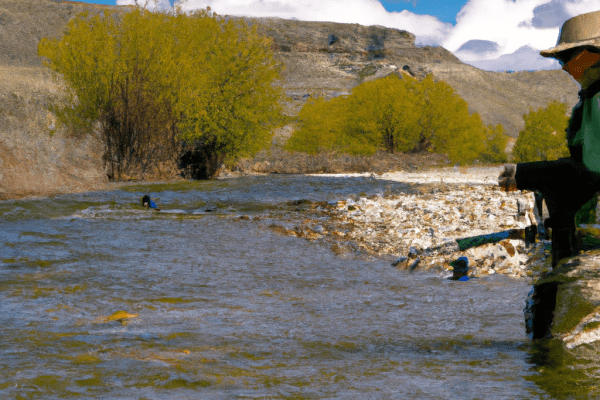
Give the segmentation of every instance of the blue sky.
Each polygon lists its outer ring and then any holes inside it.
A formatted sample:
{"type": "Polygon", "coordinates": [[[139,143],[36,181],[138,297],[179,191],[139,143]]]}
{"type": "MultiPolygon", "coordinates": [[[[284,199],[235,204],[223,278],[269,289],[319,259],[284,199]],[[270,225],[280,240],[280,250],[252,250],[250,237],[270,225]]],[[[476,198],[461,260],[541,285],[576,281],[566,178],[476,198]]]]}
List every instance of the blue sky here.
{"type": "Polygon", "coordinates": [[[387,11],[401,11],[406,10],[418,14],[435,16],[443,22],[450,23],[454,25],[456,24],[456,17],[462,7],[466,4],[467,0],[419,0],[415,1],[405,0],[381,0],[381,2],[387,11]]]}
{"type": "MultiPolygon", "coordinates": [[[[560,27],[567,19],[579,14],[600,10],[600,0],[185,0],[184,10],[210,7],[215,12],[222,15],[235,15],[255,17],[275,17],[313,21],[329,21],[345,23],[358,23],[364,25],[378,25],[405,30],[416,35],[416,45],[443,46],[464,62],[483,69],[492,71],[553,69],[560,68],[555,60],[542,58],[538,51],[553,47],[556,43],[560,27]]],[[[83,0],[92,3],[116,5],[134,4],[136,0],[83,0]]],[[[159,7],[169,4],[169,0],[156,0],[159,7]]]]}

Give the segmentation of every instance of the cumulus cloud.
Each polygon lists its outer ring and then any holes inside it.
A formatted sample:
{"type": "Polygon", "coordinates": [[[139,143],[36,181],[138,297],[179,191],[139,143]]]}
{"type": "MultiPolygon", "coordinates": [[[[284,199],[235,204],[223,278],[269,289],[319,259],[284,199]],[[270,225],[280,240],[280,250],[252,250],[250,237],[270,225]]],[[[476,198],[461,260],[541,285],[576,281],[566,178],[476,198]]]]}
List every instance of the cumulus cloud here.
{"type": "MultiPolygon", "coordinates": [[[[405,30],[415,34],[417,38],[416,43],[422,45],[439,45],[452,28],[452,24],[441,22],[437,17],[426,15],[418,15],[405,10],[400,12],[388,12],[378,0],[232,0],[189,0],[180,3],[184,10],[190,10],[209,7],[218,14],[223,15],[249,16],[256,17],[276,17],[309,21],[325,21],[345,23],[358,23],[362,25],[378,25],[405,30]]],[[[135,4],[135,0],[117,0],[117,5],[126,5],[135,4]]],[[[168,0],[159,0],[161,4],[168,3],[168,0]]]]}
{"type": "Polygon", "coordinates": [[[534,16],[530,23],[526,21],[522,22],[525,26],[530,25],[536,28],[558,28],[571,16],[567,10],[563,1],[561,0],[554,0],[548,3],[538,6],[533,10],[534,16]]]}
{"type": "Polygon", "coordinates": [[[116,3],[118,5],[135,5],[144,6],[151,10],[163,10],[168,9],[173,6],[174,0],[117,0],[116,3]]]}
{"type": "Polygon", "coordinates": [[[471,40],[459,47],[458,51],[468,51],[476,53],[481,53],[494,52],[498,50],[498,44],[495,42],[483,40],[471,40]]]}
{"type": "Polygon", "coordinates": [[[527,70],[560,68],[558,62],[541,57],[538,51],[553,47],[556,43],[562,24],[568,19],[579,14],[600,10],[599,0],[469,0],[461,10],[457,17],[457,23],[445,40],[441,44],[460,58],[462,61],[486,70],[527,70]],[[473,49],[473,44],[494,43],[497,47],[483,47],[487,51],[473,49]]]}
{"type": "Polygon", "coordinates": [[[598,0],[566,0],[564,5],[567,12],[570,16],[573,16],[581,14],[600,10],[600,5],[598,0]]]}
{"type": "Polygon", "coordinates": [[[546,0],[469,0],[467,4],[463,7],[457,17],[457,24],[442,44],[450,51],[457,52],[465,42],[472,40],[483,40],[498,43],[498,50],[494,55],[498,56],[512,53],[521,47],[527,45],[537,49],[542,49],[550,47],[555,44],[558,33],[558,28],[541,29],[521,24],[524,22],[533,20],[534,14],[533,9],[549,1],[546,0]]]}

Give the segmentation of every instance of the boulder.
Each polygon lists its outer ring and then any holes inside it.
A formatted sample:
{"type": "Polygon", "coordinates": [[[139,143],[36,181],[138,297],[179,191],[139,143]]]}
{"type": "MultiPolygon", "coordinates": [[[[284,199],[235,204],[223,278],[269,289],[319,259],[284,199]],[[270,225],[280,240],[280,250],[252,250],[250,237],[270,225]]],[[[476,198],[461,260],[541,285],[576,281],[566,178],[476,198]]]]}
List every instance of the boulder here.
{"type": "Polygon", "coordinates": [[[527,331],[534,340],[531,350],[531,359],[538,374],[530,379],[544,390],[561,398],[599,398],[600,392],[598,385],[600,378],[600,250],[593,250],[562,262],[554,269],[536,282],[527,302],[525,313],[527,331]]]}
{"type": "Polygon", "coordinates": [[[536,314],[542,312],[550,316],[549,310],[553,310],[552,320],[546,319],[547,326],[542,329],[542,324],[527,323],[531,328],[531,333],[534,338],[541,338],[549,335],[562,340],[567,348],[573,348],[584,344],[591,345],[600,351],[600,250],[593,250],[568,260],[537,281],[532,294],[537,309],[530,313],[534,322],[536,314]]]}

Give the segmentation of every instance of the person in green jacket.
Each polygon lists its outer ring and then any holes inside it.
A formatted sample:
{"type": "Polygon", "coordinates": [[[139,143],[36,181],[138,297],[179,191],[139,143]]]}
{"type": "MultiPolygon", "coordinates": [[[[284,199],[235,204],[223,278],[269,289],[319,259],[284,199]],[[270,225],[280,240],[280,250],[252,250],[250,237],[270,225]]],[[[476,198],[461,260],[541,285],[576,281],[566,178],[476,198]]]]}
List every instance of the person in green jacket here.
{"type": "Polygon", "coordinates": [[[567,137],[570,157],[557,160],[512,164],[506,165],[499,178],[499,185],[504,191],[517,190],[528,190],[541,192],[546,202],[550,216],[550,226],[552,230],[552,267],[556,266],[559,260],[577,254],[578,250],[576,237],[575,216],[578,210],[600,190],[600,11],[580,15],[566,21],[562,27],[557,45],[554,48],[540,52],[542,56],[555,58],[561,63],[563,70],[570,74],[581,86],[579,94],[579,102],[574,108],[567,130],[567,137]]]}

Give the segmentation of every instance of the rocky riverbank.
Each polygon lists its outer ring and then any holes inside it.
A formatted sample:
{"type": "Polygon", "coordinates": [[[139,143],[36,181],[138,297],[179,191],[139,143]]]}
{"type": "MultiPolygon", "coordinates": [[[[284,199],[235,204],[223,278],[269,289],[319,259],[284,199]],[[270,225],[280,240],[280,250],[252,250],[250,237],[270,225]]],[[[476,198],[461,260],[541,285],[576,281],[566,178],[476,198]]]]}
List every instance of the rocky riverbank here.
{"type": "Polygon", "coordinates": [[[519,210],[519,204],[531,204],[531,194],[520,192],[505,193],[499,190],[496,181],[502,167],[449,168],[418,172],[399,172],[380,174],[340,174],[332,176],[368,176],[381,181],[381,193],[368,195],[364,193],[348,198],[322,203],[301,200],[290,205],[289,219],[282,224],[275,224],[271,227],[290,235],[328,242],[340,254],[357,251],[380,256],[387,256],[396,268],[448,270],[450,262],[462,256],[469,258],[469,275],[474,277],[500,273],[515,277],[538,276],[549,269],[549,241],[540,241],[528,247],[523,239],[506,239],[498,242],[475,247],[461,251],[457,243],[458,239],[513,229],[523,229],[531,223],[519,210]],[[405,193],[393,193],[385,183],[402,182],[408,185],[405,193]]]}

